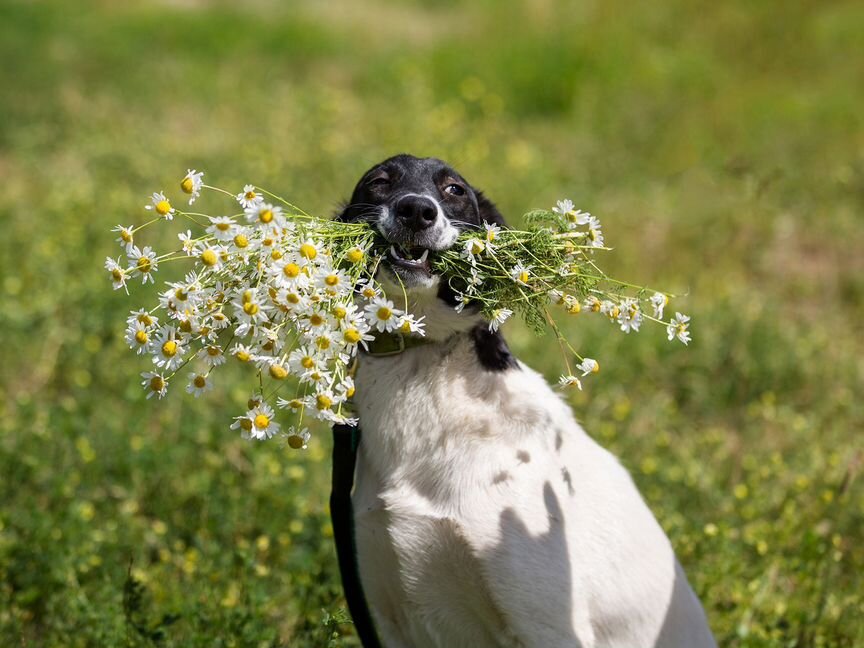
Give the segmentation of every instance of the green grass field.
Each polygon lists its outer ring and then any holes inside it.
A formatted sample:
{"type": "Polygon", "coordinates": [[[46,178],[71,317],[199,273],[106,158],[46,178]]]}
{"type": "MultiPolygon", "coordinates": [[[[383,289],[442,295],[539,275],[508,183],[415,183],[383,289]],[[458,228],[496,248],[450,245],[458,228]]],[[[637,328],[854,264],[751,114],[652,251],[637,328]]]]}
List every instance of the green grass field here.
{"type": "MultiPolygon", "coordinates": [[[[669,534],[722,646],[864,646],[864,325],[864,65],[857,42],[864,31],[864,5],[858,2],[518,2],[296,2],[86,2],[8,0],[0,5],[0,341],[0,646],[357,646],[346,618],[328,522],[329,436],[322,428],[307,452],[240,440],[225,421],[246,399],[248,383],[239,374],[202,400],[175,393],[163,403],[145,400],[137,379],[149,364],[124,348],[124,314],[152,301],[153,290],[113,293],[102,260],[118,253],[110,227],[144,221],[149,191],[172,191],[189,166],[206,170],[209,182],[239,188],[245,180],[272,187],[313,213],[331,214],[366,167],[400,150],[447,159],[494,199],[510,219],[566,196],[600,217],[615,251],[604,258],[609,274],[688,295],[678,306],[694,318],[692,345],[669,345],[659,327],[629,337],[584,314],[565,322],[572,339],[604,368],[571,403],[588,431],[623,460],[669,534]]],[[[558,378],[556,343],[512,324],[505,331],[520,358],[558,378]]]]}

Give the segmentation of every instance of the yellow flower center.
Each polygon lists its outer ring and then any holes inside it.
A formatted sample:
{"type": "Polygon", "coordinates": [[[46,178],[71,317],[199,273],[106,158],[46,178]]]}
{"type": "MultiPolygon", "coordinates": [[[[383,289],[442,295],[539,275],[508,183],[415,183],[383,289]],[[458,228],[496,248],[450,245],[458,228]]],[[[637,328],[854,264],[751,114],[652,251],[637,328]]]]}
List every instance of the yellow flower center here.
{"type": "Polygon", "coordinates": [[[308,356],[306,356],[301,359],[300,363],[303,368],[307,369],[311,369],[315,364],[314,359],[308,356]]]}
{"type": "Polygon", "coordinates": [[[187,176],[181,181],[180,186],[181,190],[190,195],[193,192],[194,184],[191,178],[187,176]]]}
{"type": "Polygon", "coordinates": [[[292,304],[298,304],[300,301],[300,296],[295,293],[288,293],[286,296],[286,301],[292,304]]]}
{"type": "Polygon", "coordinates": [[[309,318],[309,323],[313,326],[319,326],[323,324],[325,320],[322,316],[314,312],[309,318]]]}
{"type": "Polygon", "coordinates": [[[370,299],[376,295],[376,293],[374,289],[370,287],[366,287],[362,292],[363,296],[370,299]]]}
{"type": "Polygon", "coordinates": [[[206,378],[200,375],[196,375],[194,379],[193,378],[193,383],[195,387],[201,389],[206,386],[206,378]]]}
{"type": "Polygon", "coordinates": [[[149,273],[152,268],[152,263],[150,259],[145,256],[141,256],[137,261],[136,265],[138,270],[143,273],[149,273]]]}
{"type": "Polygon", "coordinates": [[[247,400],[247,409],[253,409],[258,406],[260,405],[261,401],[258,399],[253,397],[247,400]]]}
{"type": "Polygon", "coordinates": [[[574,299],[568,306],[567,311],[571,314],[577,314],[581,312],[581,306],[578,300],[574,299]]]}
{"type": "Polygon", "coordinates": [[[390,320],[393,314],[391,309],[385,306],[379,308],[376,313],[379,320],[385,321],[390,320]]]}
{"type": "Polygon", "coordinates": [[[259,307],[256,303],[252,302],[246,302],[243,306],[243,311],[248,315],[252,316],[256,315],[259,311],[259,307]]]}
{"type": "Polygon", "coordinates": [[[316,371],[317,372],[312,372],[309,376],[310,378],[316,382],[320,381],[323,377],[321,373],[316,371]]]}
{"type": "Polygon", "coordinates": [[[492,242],[496,238],[496,234],[494,230],[488,230],[487,233],[487,241],[492,242]]]}
{"type": "Polygon", "coordinates": [[[250,361],[250,354],[243,350],[238,350],[234,355],[235,358],[244,363],[250,361]]]}
{"type": "Polygon", "coordinates": [[[208,266],[212,266],[216,265],[218,261],[218,257],[216,253],[211,249],[207,249],[201,253],[200,259],[204,265],[208,266]]]}
{"type": "Polygon", "coordinates": [[[297,264],[293,263],[287,263],[283,268],[283,274],[287,277],[292,278],[296,278],[300,272],[300,268],[297,264]]]}
{"type": "Polygon", "coordinates": [[[523,270],[523,271],[519,273],[518,277],[519,281],[523,283],[527,283],[529,278],[529,274],[528,271],[523,270]]]}
{"type": "Polygon", "coordinates": [[[163,355],[169,358],[176,356],[178,346],[176,342],[177,341],[169,340],[164,342],[161,349],[163,355]]]}
{"type": "Polygon", "coordinates": [[[318,253],[315,247],[309,243],[305,243],[300,246],[299,251],[302,256],[307,259],[312,260],[316,258],[318,253]]]}
{"type": "Polygon", "coordinates": [[[472,254],[479,254],[483,251],[484,247],[483,243],[478,240],[472,241],[470,250],[472,254]]]}
{"type": "Polygon", "coordinates": [[[347,252],[346,257],[350,263],[358,263],[363,260],[364,252],[359,248],[353,248],[347,252]]]}
{"type": "Polygon", "coordinates": [[[148,334],[142,330],[138,330],[135,334],[134,338],[137,343],[141,344],[145,344],[148,342],[149,338],[148,334]]]}
{"type": "Polygon", "coordinates": [[[618,306],[614,306],[611,311],[610,313],[610,317],[615,318],[617,318],[620,314],[620,310],[618,306]]]}
{"type": "Polygon", "coordinates": [[[591,308],[592,312],[599,312],[601,309],[601,303],[597,300],[596,299],[591,303],[591,308]]]}
{"type": "Polygon", "coordinates": [[[319,349],[324,350],[328,349],[331,344],[331,339],[327,336],[320,336],[316,338],[316,345],[319,349]]]}
{"type": "Polygon", "coordinates": [[[345,393],[347,398],[351,398],[355,394],[356,390],[353,386],[347,389],[345,393]]]}
{"type": "Polygon", "coordinates": [[[188,296],[188,292],[187,294],[182,288],[178,288],[177,290],[176,288],[174,295],[177,300],[183,301],[187,300],[188,296]]]}
{"type": "Polygon", "coordinates": [[[179,325],[179,329],[183,332],[189,333],[192,329],[192,325],[190,320],[186,319],[188,320],[181,320],[180,324],[179,325]]]}
{"type": "Polygon", "coordinates": [[[317,409],[321,410],[325,410],[329,409],[332,405],[332,400],[327,396],[323,394],[318,394],[316,397],[316,405],[317,409]]]}
{"type": "Polygon", "coordinates": [[[247,432],[252,430],[253,423],[250,419],[243,417],[245,418],[240,419],[240,427],[247,432]]]}
{"type": "Polygon", "coordinates": [[[152,377],[149,384],[151,390],[155,392],[161,391],[165,386],[165,382],[163,378],[157,375],[152,377]]]}
{"type": "Polygon", "coordinates": [[[248,238],[242,234],[237,234],[233,239],[235,246],[241,249],[248,247],[248,238]]]}
{"type": "Polygon", "coordinates": [[[169,201],[165,200],[160,200],[155,206],[155,210],[159,215],[164,216],[170,213],[172,209],[169,201]]]}
{"type": "Polygon", "coordinates": [[[257,428],[261,429],[265,429],[269,426],[270,420],[265,414],[257,414],[254,419],[254,424],[257,428]]]}
{"type": "Polygon", "coordinates": [[[333,315],[338,319],[343,319],[347,314],[347,310],[342,306],[335,306],[332,310],[333,315]]]}
{"type": "Polygon", "coordinates": [[[259,211],[259,221],[265,224],[268,224],[273,221],[274,215],[271,209],[267,208],[259,211]]]}
{"type": "Polygon", "coordinates": [[[262,240],[262,246],[269,247],[271,247],[274,243],[274,239],[273,239],[269,237],[262,240]]]}
{"type": "Polygon", "coordinates": [[[600,367],[599,362],[597,362],[595,361],[593,366],[592,369],[592,373],[598,373],[600,369],[600,367]]]}
{"type": "Polygon", "coordinates": [[[146,326],[151,326],[153,323],[153,319],[148,313],[142,313],[137,316],[137,321],[140,322],[146,326]]]}
{"type": "Polygon", "coordinates": [[[343,334],[343,338],[347,343],[351,344],[355,344],[360,341],[362,336],[356,328],[350,328],[345,330],[343,334]]]}
{"type": "Polygon", "coordinates": [[[588,237],[593,241],[597,240],[598,234],[597,230],[590,228],[588,233],[588,237]]]}
{"type": "Polygon", "coordinates": [[[338,275],[330,274],[325,277],[325,284],[329,286],[335,286],[339,284],[339,279],[338,275]]]}
{"type": "Polygon", "coordinates": [[[120,230],[120,236],[123,241],[127,243],[132,241],[133,239],[132,233],[128,230],[124,228],[120,230]]]}
{"type": "Polygon", "coordinates": [[[244,304],[252,301],[253,295],[254,294],[252,290],[248,290],[248,289],[243,292],[241,297],[242,301],[244,304]]]}
{"type": "Polygon", "coordinates": [[[114,280],[120,282],[123,278],[123,274],[120,268],[114,268],[111,272],[112,276],[114,280]]]}
{"type": "Polygon", "coordinates": [[[302,437],[295,434],[293,434],[288,437],[287,441],[290,448],[295,449],[300,449],[304,446],[304,441],[302,437]]]}
{"type": "Polygon", "coordinates": [[[278,249],[274,249],[271,253],[271,258],[274,260],[278,260],[282,258],[283,257],[283,253],[279,250],[278,249]]]}
{"type": "Polygon", "coordinates": [[[298,410],[304,407],[302,400],[295,398],[288,402],[288,407],[294,410],[298,410]]]}
{"type": "Polygon", "coordinates": [[[228,231],[230,228],[231,224],[226,222],[220,222],[216,224],[216,228],[221,231],[228,231]]]}
{"type": "Polygon", "coordinates": [[[208,346],[206,349],[207,354],[212,357],[215,357],[221,355],[221,350],[219,347],[213,346],[208,346]]]}
{"type": "Polygon", "coordinates": [[[256,192],[250,190],[250,191],[245,192],[244,196],[246,200],[255,200],[257,196],[256,192]]]}
{"type": "Polygon", "coordinates": [[[399,328],[399,329],[401,333],[407,334],[411,333],[411,326],[409,320],[405,319],[399,328]]]}
{"type": "Polygon", "coordinates": [[[283,366],[274,364],[270,366],[269,371],[270,375],[275,379],[279,380],[283,380],[288,377],[288,372],[283,366]]]}

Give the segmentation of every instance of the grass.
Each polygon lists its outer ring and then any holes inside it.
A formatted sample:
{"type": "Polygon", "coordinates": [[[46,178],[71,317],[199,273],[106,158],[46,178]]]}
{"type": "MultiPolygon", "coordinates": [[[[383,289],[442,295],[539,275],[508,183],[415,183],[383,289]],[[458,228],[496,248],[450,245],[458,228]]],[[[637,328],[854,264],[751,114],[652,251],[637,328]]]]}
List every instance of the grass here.
{"type": "MultiPolygon", "coordinates": [[[[0,644],[28,646],[356,646],[345,616],[326,509],[329,439],[322,429],[307,453],[240,440],[223,423],[246,397],[243,380],[227,382],[202,402],[176,395],[164,403],[145,401],[136,380],[144,365],[122,345],[122,314],[149,301],[149,293],[113,294],[100,260],[116,251],[109,227],[141,221],[149,191],[173,188],[187,167],[203,168],[216,184],[236,186],[247,180],[275,188],[311,212],[331,213],[366,167],[398,150],[442,156],[488,192],[510,218],[565,196],[601,217],[613,251],[604,265],[610,274],[689,294],[680,306],[694,317],[691,347],[669,346],[660,330],[626,337],[584,314],[566,322],[569,336],[604,368],[572,402],[587,430],[622,459],[671,538],[723,647],[864,645],[862,480],[864,263],[864,148],[858,36],[864,28],[861,3],[622,3],[509,2],[445,3],[433,10],[421,2],[244,3],[242,10],[224,2],[31,3],[13,0],[0,5],[0,281],[3,354],[0,381],[0,644]]],[[[513,325],[506,333],[521,358],[557,377],[555,342],[513,325]]]]}

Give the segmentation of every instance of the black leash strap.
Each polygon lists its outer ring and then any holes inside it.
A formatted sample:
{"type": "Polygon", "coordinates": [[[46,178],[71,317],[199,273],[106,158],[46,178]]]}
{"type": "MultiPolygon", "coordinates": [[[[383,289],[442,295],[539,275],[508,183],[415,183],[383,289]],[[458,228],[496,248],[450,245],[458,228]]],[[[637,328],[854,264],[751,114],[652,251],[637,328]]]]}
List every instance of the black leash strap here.
{"type": "Polygon", "coordinates": [[[332,427],[334,445],[333,450],[332,487],[330,501],[331,518],[337,555],[346,600],[357,633],[364,648],[382,648],[367,604],[359,574],[353,509],[351,498],[358,445],[360,441],[360,428],[337,424],[332,427]]]}

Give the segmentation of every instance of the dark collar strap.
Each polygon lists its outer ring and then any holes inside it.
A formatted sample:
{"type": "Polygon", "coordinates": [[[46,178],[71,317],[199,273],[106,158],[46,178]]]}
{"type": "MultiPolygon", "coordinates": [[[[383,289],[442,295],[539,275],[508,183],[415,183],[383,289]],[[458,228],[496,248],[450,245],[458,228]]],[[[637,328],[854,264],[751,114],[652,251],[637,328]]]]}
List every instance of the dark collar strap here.
{"type": "Polygon", "coordinates": [[[332,428],[334,444],[333,453],[332,486],[330,501],[331,518],[338,562],[346,600],[358,636],[364,648],[382,648],[374,624],[365,596],[359,574],[354,517],[351,494],[353,488],[357,451],[360,441],[360,428],[337,424],[332,428]]]}
{"type": "Polygon", "coordinates": [[[374,340],[369,343],[366,354],[375,357],[383,357],[401,354],[403,352],[408,349],[427,345],[434,342],[426,337],[411,335],[406,335],[396,332],[389,333],[384,332],[376,335],[374,340]]]}

